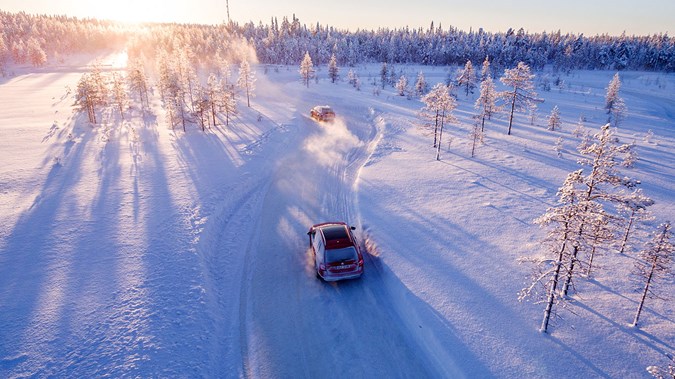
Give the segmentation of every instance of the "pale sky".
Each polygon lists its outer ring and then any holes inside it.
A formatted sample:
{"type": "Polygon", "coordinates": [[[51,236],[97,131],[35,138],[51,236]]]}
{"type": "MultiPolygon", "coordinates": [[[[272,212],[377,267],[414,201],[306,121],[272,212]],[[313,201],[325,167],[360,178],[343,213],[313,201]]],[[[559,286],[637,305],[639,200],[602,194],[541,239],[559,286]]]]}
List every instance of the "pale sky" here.
{"type": "MultiPolygon", "coordinates": [[[[229,0],[230,16],[232,20],[242,24],[249,21],[269,23],[272,17],[277,17],[280,23],[283,16],[290,18],[294,13],[301,23],[309,25],[319,23],[353,31],[359,29],[395,28],[408,26],[428,28],[431,22],[436,26],[440,23],[445,30],[451,25],[463,30],[482,28],[494,32],[505,31],[510,27],[517,29],[522,27],[529,32],[556,31],[582,33],[587,35],[604,34],[619,35],[624,31],[629,35],[641,35],[659,33],[675,34],[675,0],[566,0],[560,1],[530,0],[315,0],[229,0]]],[[[133,22],[142,21],[217,24],[227,20],[226,0],[194,0],[186,1],[152,0],[0,0],[0,10],[11,12],[23,11],[33,14],[62,15],[113,19],[133,22]]]]}

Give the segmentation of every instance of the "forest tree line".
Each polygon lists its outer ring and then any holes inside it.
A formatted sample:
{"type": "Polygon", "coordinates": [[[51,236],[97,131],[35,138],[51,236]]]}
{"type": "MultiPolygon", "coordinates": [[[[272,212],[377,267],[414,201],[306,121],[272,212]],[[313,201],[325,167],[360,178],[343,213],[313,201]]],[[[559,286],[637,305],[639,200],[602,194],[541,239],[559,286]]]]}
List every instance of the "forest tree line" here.
{"type": "Polygon", "coordinates": [[[521,28],[498,33],[488,32],[482,29],[465,31],[452,27],[445,28],[432,22],[428,28],[406,28],[348,31],[318,24],[307,26],[294,16],[282,18],[281,23],[274,17],[268,24],[248,22],[242,25],[233,22],[216,25],[181,24],[147,24],[133,25],[116,22],[58,16],[33,15],[0,11],[0,71],[10,62],[40,66],[52,59],[65,55],[114,48],[127,48],[132,56],[142,55],[148,58],[155,58],[157,46],[172,46],[177,38],[184,45],[189,45],[197,57],[206,65],[218,55],[227,57],[234,64],[255,55],[260,63],[273,64],[297,64],[308,51],[316,64],[327,64],[334,53],[339,64],[349,66],[361,63],[383,62],[434,65],[462,65],[468,60],[478,63],[488,57],[495,69],[499,70],[523,62],[537,70],[548,64],[559,70],[588,69],[675,71],[675,39],[665,33],[648,36],[606,35],[587,36],[580,34],[553,32],[529,33],[521,28]]]}

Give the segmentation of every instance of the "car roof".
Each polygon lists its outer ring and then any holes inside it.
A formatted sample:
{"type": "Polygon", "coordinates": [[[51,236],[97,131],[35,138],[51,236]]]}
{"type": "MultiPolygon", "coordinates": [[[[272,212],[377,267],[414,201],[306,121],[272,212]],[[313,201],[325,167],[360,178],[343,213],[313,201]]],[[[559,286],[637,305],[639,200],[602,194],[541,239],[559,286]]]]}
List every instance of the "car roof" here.
{"type": "Polygon", "coordinates": [[[337,223],[333,224],[325,224],[317,226],[321,231],[324,237],[325,241],[326,248],[328,249],[345,248],[343,247],[353,246],[353,242],[348,232],[348,228],[346,224],[342,223],[337,223]]]}

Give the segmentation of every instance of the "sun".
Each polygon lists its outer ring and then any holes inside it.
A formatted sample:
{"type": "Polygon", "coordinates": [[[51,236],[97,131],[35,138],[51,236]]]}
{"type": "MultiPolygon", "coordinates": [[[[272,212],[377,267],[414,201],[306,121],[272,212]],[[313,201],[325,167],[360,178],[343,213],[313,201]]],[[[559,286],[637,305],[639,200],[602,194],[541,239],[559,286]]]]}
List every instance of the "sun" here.
{"type": "Polygon", "coordinates": [[[104,0],[95,2],[86,2],[86,7],[90,9],[88,13],[97,19],[106,19],[129,23],[156,22],[180,22],[180,14],[170,2],[159,0],[104,0]]]}

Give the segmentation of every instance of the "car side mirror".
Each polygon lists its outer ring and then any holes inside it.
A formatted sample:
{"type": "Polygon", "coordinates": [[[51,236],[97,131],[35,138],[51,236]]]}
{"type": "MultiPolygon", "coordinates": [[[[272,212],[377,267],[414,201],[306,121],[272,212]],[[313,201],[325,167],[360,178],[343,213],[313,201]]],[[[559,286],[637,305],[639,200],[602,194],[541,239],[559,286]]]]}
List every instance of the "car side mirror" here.
{"type": "Polygon", "coordinates": [[[356,227],[352,226],[349,228],[352,230],[356,230],[356,227]]]}

